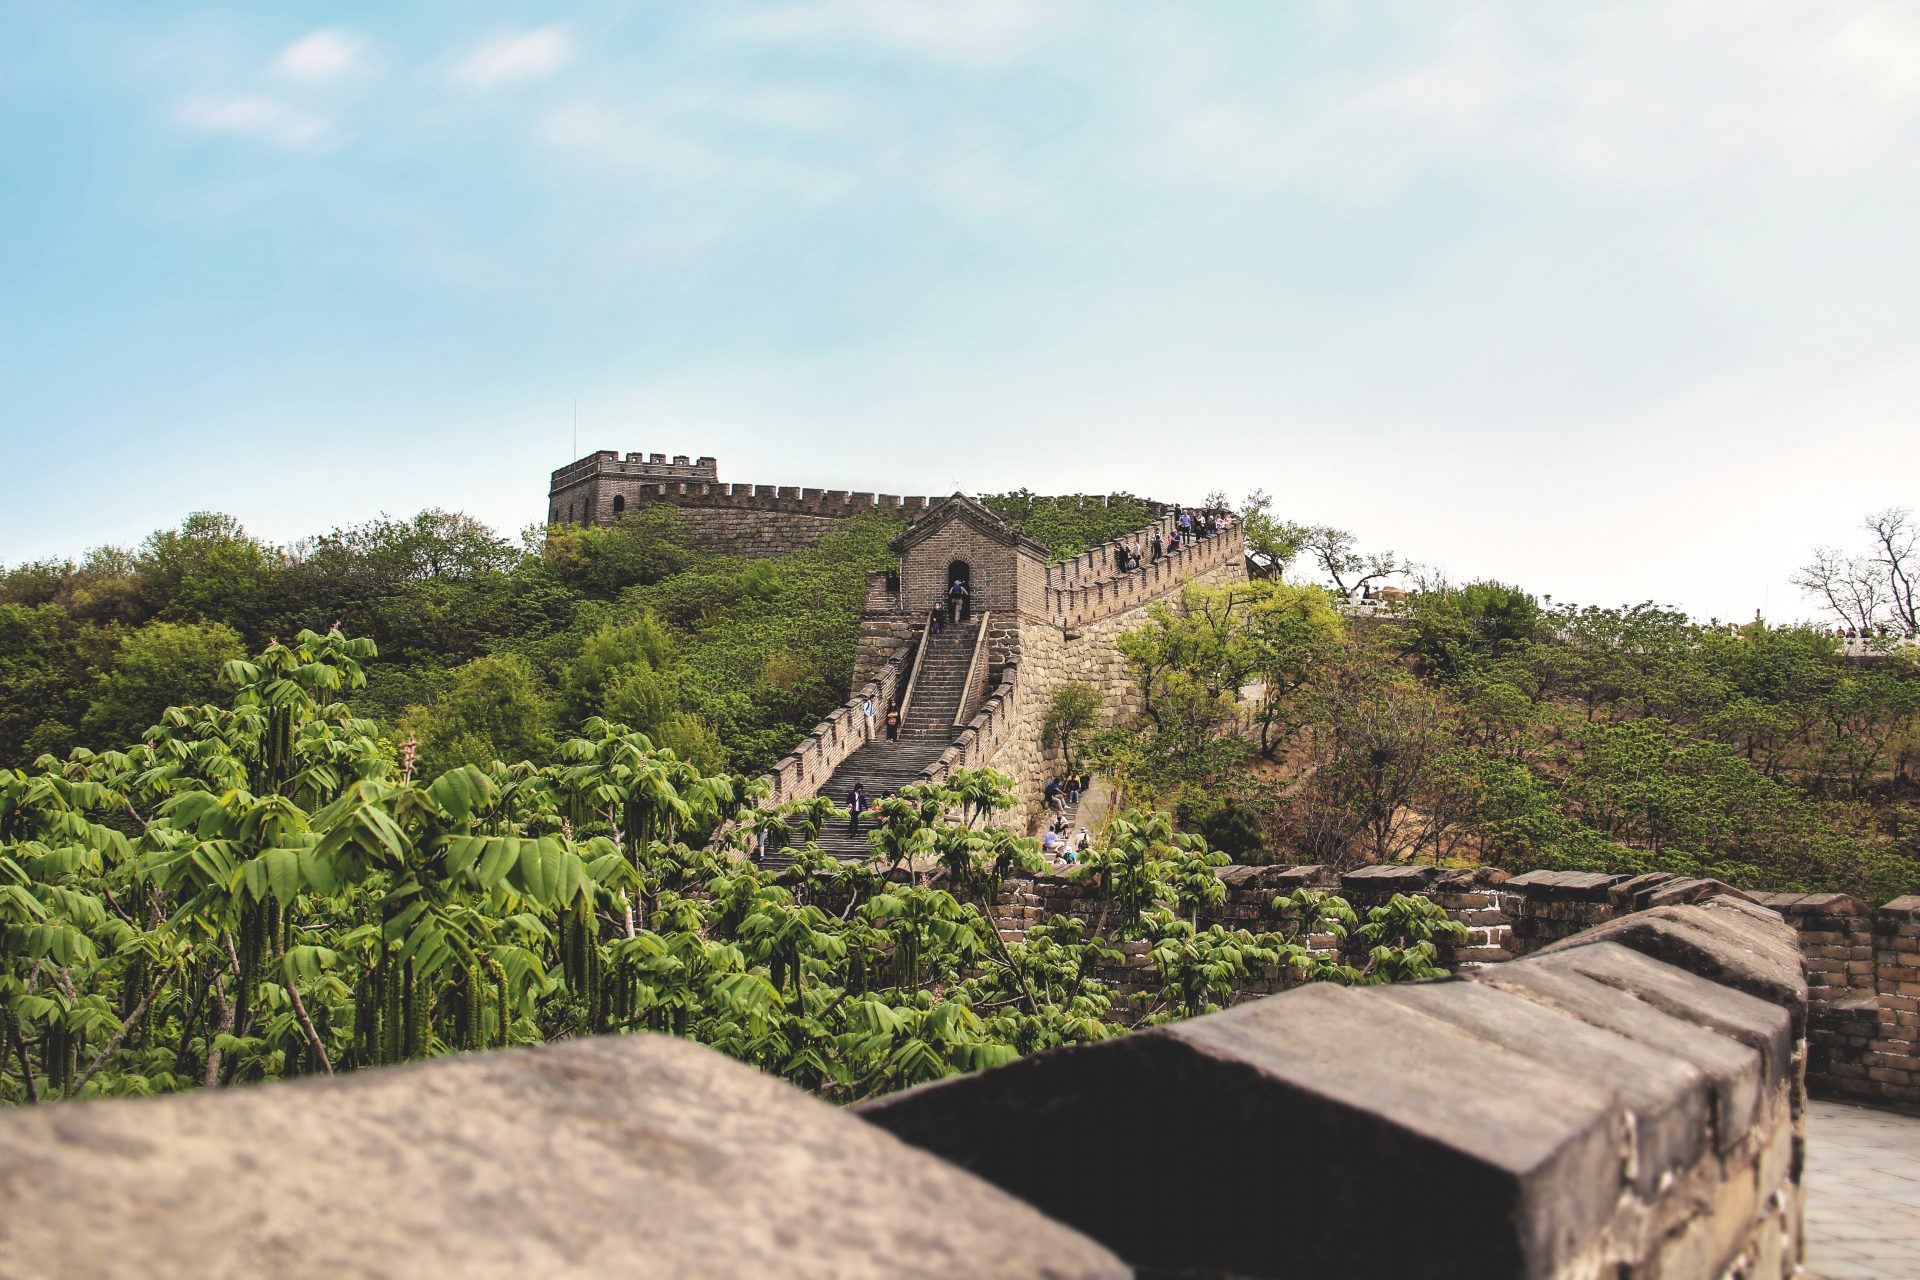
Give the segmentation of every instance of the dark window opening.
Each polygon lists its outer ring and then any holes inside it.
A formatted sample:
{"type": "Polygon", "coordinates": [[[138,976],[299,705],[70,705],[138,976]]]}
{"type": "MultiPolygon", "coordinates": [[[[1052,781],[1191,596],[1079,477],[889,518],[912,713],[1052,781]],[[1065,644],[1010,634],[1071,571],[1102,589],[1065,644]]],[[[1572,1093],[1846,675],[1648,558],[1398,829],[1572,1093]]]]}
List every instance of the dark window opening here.
{"type": "Polygon", "coordinates": [[[970,620],[973,610],[971,574],[970,565],[963,560],[955,560],[949,563],[946,582],[946,600],[948,621],[951,623],[970,620]]]}
{"type": "Polygon", "coordinates": [[[613,512],[617,516],[623,512],[625,507],[625,500],[623,495],[615,495],[613,501],[613,512]]]}

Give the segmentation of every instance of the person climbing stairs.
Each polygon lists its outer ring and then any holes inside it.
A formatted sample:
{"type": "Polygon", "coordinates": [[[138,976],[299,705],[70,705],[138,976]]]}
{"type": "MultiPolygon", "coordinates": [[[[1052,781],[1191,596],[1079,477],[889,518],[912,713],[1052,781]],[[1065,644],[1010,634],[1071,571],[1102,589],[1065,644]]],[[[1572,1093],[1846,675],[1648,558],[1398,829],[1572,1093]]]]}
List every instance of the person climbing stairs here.
{"type": "MultiPolygon", "coordinates": [[[[847,756],[819,789],[840,805],[857,781],[871,802],[916,781],[923,770],[938,760],[962,730],[954,725],[967,691],[967,678],[979,632],[979,622],[945,628],[927,637],[896,742],[878,735],[847,756]]],[[[844,820],[830,823],[817,842],[824,851],[844,861],[859,861],[871,855],[872,818],[865,818],[858,835],[851,834],[844,820]]],[[[784,852],[770,851],[760,865],[773,870],[791,864],[792,858],[784,852]]]]}

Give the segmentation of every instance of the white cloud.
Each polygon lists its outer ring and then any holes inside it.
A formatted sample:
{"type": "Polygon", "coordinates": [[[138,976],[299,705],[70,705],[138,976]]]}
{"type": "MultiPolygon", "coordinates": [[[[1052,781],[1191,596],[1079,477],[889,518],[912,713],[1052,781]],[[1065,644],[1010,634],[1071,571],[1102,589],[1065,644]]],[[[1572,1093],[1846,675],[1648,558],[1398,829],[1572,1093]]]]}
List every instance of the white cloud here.
{"type": "Polygon", "coordinates": [[[324,116],[264,95],[242,95],[193,98],[181,104],[174,114],[179,126],[193,131],[249,138],[286,150],[310,150],[325,146],[335,140],[331,121],[324,116]]]}
{"type": "Polygon", "coordinates": [[[1604,6],[1577,16],[1552,41],[1499,5],[1456,10],[1418,57],[1368,71],[1310,63],[1258,90],[1223,93],[1218,82],[1181,81],[1157,107],[1160,135],[1148,148],[1147,165],[1174,179],[1194,177],[1242,188],[1307,187],[1319,194],[1368,202],[1394,198],[1421,175],[1504,162],[1558,173],[1595,189],[1627,192],[1728,191],[1762,185],[1789,195],[1808,182],[1885,170],[1912,142],[1920,117],[1920,23],[1903,6],[1881,3],[1840,8],[1756,0],[1734,15],[1716,0],[1664,0],[1604,6]]]}
{"type": "Polygon", "coordinates": [[[450,75],[454,83],[472,90],[485,91],[516,83],[546,78],[565,67],[574,57],[574,45],[570,33],[563,24],[551,24],[536,29],[495,35],[470,50],[456,62],[450,75]]]}
{"type": "Polygon", "coordinates": [[[784,155],[717,145],[680,128],[668,127],[668,113],[615,111],[596,104],[574,101],[558,107],[543,116],[536,135],[552,148],[595,170],[640,172],[660,181],[690,188],[769,192],[810,204],[830,202],[848,195],[852,179],[784,155]]]}
{"type": "Polygon", "coordinates": [[[1072,21],[1077,7],[1062,0],[812,0],[743,16],[729,25],[736,36],[773,41],[835,41],[854,39],[942,61],[964,64],[1002,64],[1028,51],[1045,34],[1072,21]]]}
{"type": "Polygon", "coordinates": [[[799,133],[818,133],[845,129],[867,119],[867,108],[856,99],[848,95],[804,88],[776,88],[750,90],[712,104],[747,123],[799,133]]]}
{"type": "Polygon", "coordinates": [[[337,28],[323,28],[309,34],[285,48],[274,62],[274,71],[281,77],[296,82],[315,85],[333,83],[350,77],[365,70],[369,51],[368,43],[356,34],[337,28]]]}

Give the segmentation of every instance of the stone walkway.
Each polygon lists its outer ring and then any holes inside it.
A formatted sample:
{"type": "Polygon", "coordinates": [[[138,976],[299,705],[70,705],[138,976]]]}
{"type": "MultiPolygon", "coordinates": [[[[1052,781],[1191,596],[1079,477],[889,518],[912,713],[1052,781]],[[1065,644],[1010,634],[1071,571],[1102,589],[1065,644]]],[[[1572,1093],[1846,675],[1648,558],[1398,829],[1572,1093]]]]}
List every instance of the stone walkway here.
{"type": "Polygon", "coordinates": [[[1818,1280],[1913,1280],[1920,1275],[1920,1118],[1826,1101],[1809,1102],[1806,1171],[1806,1272],[1818,1280]]]}

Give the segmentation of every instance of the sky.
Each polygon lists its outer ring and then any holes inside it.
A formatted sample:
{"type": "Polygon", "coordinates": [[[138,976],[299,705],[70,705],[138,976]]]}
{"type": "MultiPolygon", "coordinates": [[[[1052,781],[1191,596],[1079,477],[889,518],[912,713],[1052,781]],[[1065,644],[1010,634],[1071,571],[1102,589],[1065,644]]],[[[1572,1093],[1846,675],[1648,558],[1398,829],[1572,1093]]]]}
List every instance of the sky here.
{"type": "Polygon", "coordinates": [[[1428,0],[789,0],[554,4],[10,0],[0,7],[0,564],[131,543],[197,509],[225,510],[276,542],[430,505],[467,511],[511,532],[542,518],[548,472],[597,448],[717,455],[723,479],[908,493],[1125,490],[1174,501],[1266,488],[1284,517],[1338,525],[1461,580],[1488,576],[1585,604],[1655,600],[1724,619],[1812,613],[1787,580],[1816,543],[1850,544],[1865,513],[1920,498],[1920,10],[1904,0],[1432,3],[1428,0]]]}

